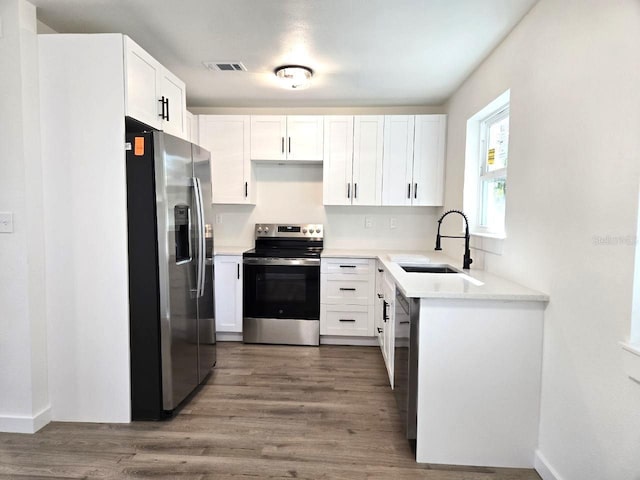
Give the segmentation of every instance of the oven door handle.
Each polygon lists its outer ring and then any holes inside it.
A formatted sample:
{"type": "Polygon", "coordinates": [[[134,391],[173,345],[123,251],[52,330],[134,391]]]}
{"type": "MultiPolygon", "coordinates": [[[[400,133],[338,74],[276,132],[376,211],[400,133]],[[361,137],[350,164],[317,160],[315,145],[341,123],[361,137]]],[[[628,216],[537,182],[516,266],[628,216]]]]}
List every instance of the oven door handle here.
{"type": "Polygon", "coordinates": [[[279,266],[320,266],[320,259],[310,258],[312,259],[302,258],[303,259],[297,258],[244,258],[242,263],[249,265],[279,266]]]}

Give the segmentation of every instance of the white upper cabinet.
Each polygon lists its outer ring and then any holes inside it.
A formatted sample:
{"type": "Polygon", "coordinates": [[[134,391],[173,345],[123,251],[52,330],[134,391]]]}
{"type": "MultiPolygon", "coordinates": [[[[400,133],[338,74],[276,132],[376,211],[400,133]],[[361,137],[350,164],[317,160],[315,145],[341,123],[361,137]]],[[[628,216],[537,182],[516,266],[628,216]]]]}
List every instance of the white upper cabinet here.
{"type": "Polygon", "coordinates": [[[446,131],[446,115],[415,115],[415,131],[413,173],[413,195],[412,199],[413,205],[428,206],[442,206],[444,201],[443,197],[446,131]]]}
{"type": "Polygon", "coordinates": [[[251,116],[250,153],[251,160],[286,160],[286,116],[277,116],[265,115],[263,116],[251,116]]]}
{"type": "Polygon", "coordinates": [[[186,114],[186,89],[184,83],[164,67],[143,49],[128,37],[124,35],[125,77],[125,114],[154,128],[163,130],[173,135],[183,138],[187,137],[186,114]]]}
{"type": "Polygon", "coordinates": [[[411,205],[413,157],[414,137],[414,115],[386,115],[384,121],[384,146],[382,204],[399,206],[411,205]]]}
{"type": "Polygon", "coordinates": [[[323,204],[328,205],[352,205],[353,140],[354,116],[324,116],[324,150],[323,173],[323,204]]]}
{"type": "Polygon", "coordinates": [[[383,138],[383,116],[326,116],[324,128],[325,132],[323,169],[323,204],[328,205],[381,205],[383,138]]]}
{"type": "Polygon", "coordinates": [[[222,204],[255,204],[255,182],[249,154],[249,141],[250,117],[241,115],[198,115],[199,129],[199,141],[200,145],[211,152],[212,187],[213,191],[212,198],[213,203],[222,204]]]}
{"type": "Polygon", "coordinates": [[[446,126],[446,115],[422,115],[410,116],[393,115],[385,117],[382,205],[390,205],[443,206],[443,196],[446,126]]]}
{"type": "Polygon", "coordinates": [[[264,115],[264,116],[251,116],[251,160],[291,161],[300,162],[313,161],[323,161],[323,116],[278,116],[264,115]]]}
{"type": "Polygon", "coordinates": [[[323,161],[323,116],[287,116],[287,159],[295,161],[323,161]]]}
{"type": "Polygon", "coordinates": [[[353,187],[354,193],[352,199],[352,205],[381,205],[382,193],[383,135],[384,116],[366,115],[368,116],[355,116],[354,121],[353,166],[353,187]]]}

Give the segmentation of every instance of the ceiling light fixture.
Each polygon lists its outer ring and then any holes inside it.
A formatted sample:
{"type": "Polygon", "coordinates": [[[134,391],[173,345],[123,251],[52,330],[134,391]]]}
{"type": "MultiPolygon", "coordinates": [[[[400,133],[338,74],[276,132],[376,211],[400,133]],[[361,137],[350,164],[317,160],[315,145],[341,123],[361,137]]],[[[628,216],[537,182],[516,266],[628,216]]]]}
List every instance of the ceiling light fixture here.
{"type": "Polygon", "coordinates": [[[297,65],[284,65],[275,69],[274,74],[285,84],[287,88],[298,90],[306,88],[309,86],[313,71],[308,67],[297,65]]]}

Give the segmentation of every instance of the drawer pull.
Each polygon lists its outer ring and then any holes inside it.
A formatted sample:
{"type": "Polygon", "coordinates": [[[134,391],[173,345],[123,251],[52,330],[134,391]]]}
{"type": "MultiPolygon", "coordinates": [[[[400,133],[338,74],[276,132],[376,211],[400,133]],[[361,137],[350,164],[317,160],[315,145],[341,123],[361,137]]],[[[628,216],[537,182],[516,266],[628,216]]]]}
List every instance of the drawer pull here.
{"type": "Polygon", "coordinates": [[[344,288],[342,287],[338,290],[343,291],[356,291],[356,288],[344,288]]]}
{"type": "Polygon", "coordinates": [[[356,320],[354,319],[339,319],[340,322],[356,322],[356,320]]]}
{"type": "Polygon", "coordinates": [[[385,271],[382,269],[378,268],[378,270],[377,268],[378,272],[382,273],[385,271]]]}
{"type": "Polygon", "coordinates": [[[358,266],[354,265],[341,265],[338,267],[343,268],[355,268],[358,266]]]}
{"type": "Polygon", "coordinates": [[[411,322],[409,321],[400,321],[399,324],[408,324],[411,322]]]}

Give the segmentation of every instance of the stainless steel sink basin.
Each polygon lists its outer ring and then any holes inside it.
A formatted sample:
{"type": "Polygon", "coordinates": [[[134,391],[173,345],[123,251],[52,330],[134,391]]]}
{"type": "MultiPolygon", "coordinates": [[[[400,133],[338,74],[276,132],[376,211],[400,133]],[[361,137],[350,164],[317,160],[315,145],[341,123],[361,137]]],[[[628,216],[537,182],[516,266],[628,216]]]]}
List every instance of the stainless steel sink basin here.
{"type": "Polygon", "coordinates": [[[427,265],[400,265],[403,270],[410,273],[436,273],[440,274],[447,273],[463,273],[447,265],[439,264],[431,264],[427,265]]]}

